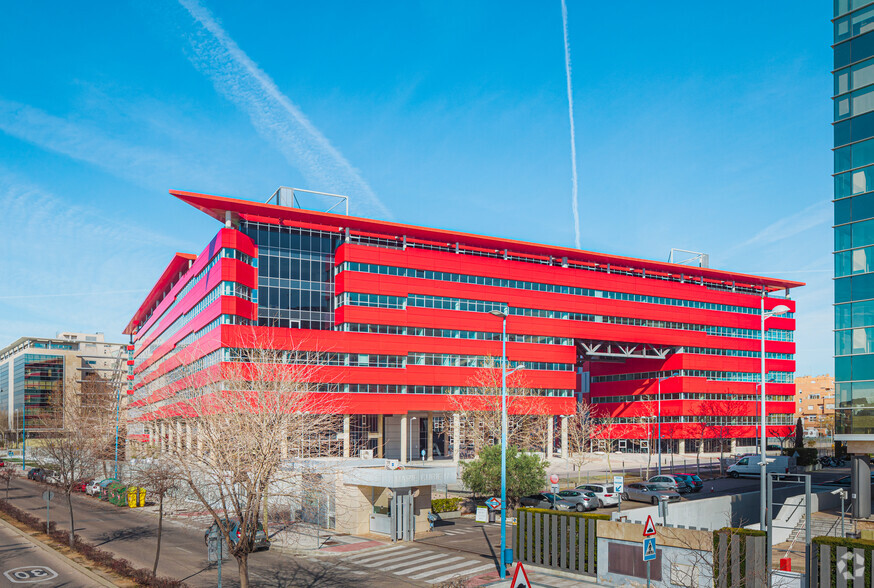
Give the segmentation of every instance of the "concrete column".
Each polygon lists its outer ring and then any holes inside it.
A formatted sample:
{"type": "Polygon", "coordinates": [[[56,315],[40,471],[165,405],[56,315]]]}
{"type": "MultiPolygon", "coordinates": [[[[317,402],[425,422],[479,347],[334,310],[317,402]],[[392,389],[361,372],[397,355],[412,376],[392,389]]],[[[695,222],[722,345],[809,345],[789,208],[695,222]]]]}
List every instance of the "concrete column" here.
{"type": "Polygon", "coordinates": [[[171,451],[173,439],[172,423],[165,421],[161,424],[164,432],[162,438],[164,441],[164,447],[162,447],[162,452],[167,452],[171,451]]]}
{"type": "MultiPolygon", "coordinates": [[[[735,438],[732,438],[730,442],[730,452],[731,454],[735,454],[737,453],[737,449],[736,440],[735,438]]],[[[761,460],[759,460],[759,463],[761,463],[761,460]]]]}
{"type": "Polygon", "coordinates": [[[549,459],[553,457],[554,437],[554,421],[552,415],[549,415],[546,417],[547,421],[547,437],[546,458],[549,459]]]}
{"type": "Polygon", "coordinates": [[[384,459],[384,415],[377,415],[377,458],[384,459]]]}
{"type": "Polygon", "coordinates": [[[163,421],[156,424],[157,432],[157,437],[158,449],[162,454],[166,449],[166,445],[164,427],[163,421]]]}
{"type": "Polygon", "coordinates": [[[408,449],[407,445],[409,430],[408,432],[409,426],[408,415],[403,415],[401,418],[401,423],[400,432],[401,436],[400,443],[400,461],[404,464],[408,458],[408,449]]]}
{"type": "Polygon", "coordinates": [[[204,435],[199,424],[196,428],[195,434],[196,438],[196,446],[197,456],[204,456],[204,435]]]}
{"type": "Polygon", "coordinates": [[[561,425],[561,443],[562,459],[569,459],[568,450],[568,417],[563,415],[562,414],[560,423],[561,425]]]}
{"type": "Polygon", "coordinates": [[[427,416],[427,450],[426,457],[428,461],[433,461],[433,432],[434,428],[433,423],[433,413],[428,411],[427,416]]]}
{"type": "Polygon", "coordinates": [[[351,455],[351,415],[344,415],[343,420],[343,457],[348,459],[351,455]]]}
{"type": "Polygon", "coordinates": [[[185,449],[188,453],[194,450],[194,446],[192,440],[192,421],[188,419],[185,423],[186,434],[185,449]]]}
{"type": "Polygon", "coordinates": [[[461,429],[461,417],[459,413],[453,413],[453,461],[457,464],[460,460],[461,429]]]}
{"type": "Polygon", "coordinates": [[[175,424],[176,426],[176,433],[175,437],[176,445],[176,450],[181,452],[182,446],[182,421],[177,419],[175,424]]]}
{"type": "Polygon", "coordinates": [[[280,459],[284,460],[288,459],[289,454],[288,447],[288,431],[286,430],[282,436],[280,440],[280,459]]]}
{"type": "Polygon", "coordinates": [[[678,442],[678,454],[685,454],[686,449],[685,444],[685,439],[680,439],[678,442]]]}

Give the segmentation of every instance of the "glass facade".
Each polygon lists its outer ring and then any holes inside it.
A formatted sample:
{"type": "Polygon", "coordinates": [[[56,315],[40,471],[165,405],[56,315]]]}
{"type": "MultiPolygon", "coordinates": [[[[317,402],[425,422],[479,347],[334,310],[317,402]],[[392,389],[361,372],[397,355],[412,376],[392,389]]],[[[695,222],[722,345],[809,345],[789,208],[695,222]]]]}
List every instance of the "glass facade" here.
{"type": "Polygon", "coordinates": [[[42,428],[50,425],[53,420],[61,414],[60,408],[63,401],[64,381],[64,356],[28,354],[23,354],[15,358],[13,364],[13,383],[14,411],[25,409],[25,427],[42,428]]]}
{"type": "Polygon", "coordinates": [[[9,381],[9,365],[8,362],[0,364],[0,419],[5,415],[9,417],[7,413],[9,410],[9,394],[10,390],[9,381]]]}
{"type": "Polygon", "coordinates": [[[258,248],[258,324],[262,326],[329,330],[333,328],[333,301],[334,287],[333,276],[334,254],[341,241],[338,234],[277,225],[243,221],[240,225],[240,231],[252,238],[258,248]]]}
{"type": "Polygon", "coordinates": [[[835,335],[836,433],[845,440],[874,438],[874,139],[874,10],[874,2],[863,0],[834,0],[834,166],[835,335]]]}

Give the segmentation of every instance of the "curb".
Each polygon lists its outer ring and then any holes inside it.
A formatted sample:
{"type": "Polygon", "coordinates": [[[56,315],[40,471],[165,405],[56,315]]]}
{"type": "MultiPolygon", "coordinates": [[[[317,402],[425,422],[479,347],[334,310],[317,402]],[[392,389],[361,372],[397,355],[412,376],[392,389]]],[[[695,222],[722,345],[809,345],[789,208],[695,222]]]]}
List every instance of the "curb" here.
{"type": "Polygon", "coordinates": [[[48,554],[55,559],[65,564],[70,566],[95,581],[97,585],[114,588],[118,586],[104,577],[88,569],[26,533],[1,518],[0,519],[0,525],[12,531],[48,554]]]}

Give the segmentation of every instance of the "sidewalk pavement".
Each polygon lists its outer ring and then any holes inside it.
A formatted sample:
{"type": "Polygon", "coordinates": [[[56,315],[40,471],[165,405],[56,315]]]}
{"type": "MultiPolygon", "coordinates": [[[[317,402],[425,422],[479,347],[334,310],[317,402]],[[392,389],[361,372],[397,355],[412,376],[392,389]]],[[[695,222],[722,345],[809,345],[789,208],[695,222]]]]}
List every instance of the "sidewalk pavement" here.
{"type": "MultiPolygon", "coordinates": [[[[592,579],[567,573],[567,574],[558,575],[550,570],[533,566],[525,566],[524,569],[531,584],[532,588],[592,588],[605,585],[599,584],[592,579]]],[[[475,578],[476,582],[468,585],[483,588],[487,587],[504,588],[516,588],[510,585],[517,565],[513,565],[508,571],[507,577],[502,580],[498,578],[498,572],[492,572],[475,578]]],[[[525,584],[521,569],[516,580],[516,586],[525,584]]]]}

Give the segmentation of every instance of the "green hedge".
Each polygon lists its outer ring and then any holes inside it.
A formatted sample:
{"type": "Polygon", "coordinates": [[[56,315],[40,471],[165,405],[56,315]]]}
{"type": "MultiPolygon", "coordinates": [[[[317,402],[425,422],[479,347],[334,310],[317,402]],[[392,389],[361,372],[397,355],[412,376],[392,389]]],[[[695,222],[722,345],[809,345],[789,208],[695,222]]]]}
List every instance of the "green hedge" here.
{"type": "Polygon", "coordinates": [[[458,511],[464,498],[458,497],[452,497],[454,498],[432,499],[431,504],[431,511],[434,513],[440,513],[458,511]]]}
{"type": "MultiPolygon", "coordinates": [[[[872,565],[874,565],[874,541],[869,540],[834,537],[816,537],[812,539],[812,543],[819,546],[826,545],[830,546],[831,587],[836,585],[836,547],[845,547],[850,551],[857,548],[864,550],[864,582],[863,586],[870,586],[872,579],[872,565]]],[[[815,560],[818,566],[821,560],[818,554],[815,560]]]]}

